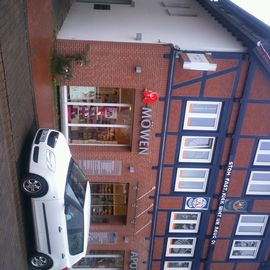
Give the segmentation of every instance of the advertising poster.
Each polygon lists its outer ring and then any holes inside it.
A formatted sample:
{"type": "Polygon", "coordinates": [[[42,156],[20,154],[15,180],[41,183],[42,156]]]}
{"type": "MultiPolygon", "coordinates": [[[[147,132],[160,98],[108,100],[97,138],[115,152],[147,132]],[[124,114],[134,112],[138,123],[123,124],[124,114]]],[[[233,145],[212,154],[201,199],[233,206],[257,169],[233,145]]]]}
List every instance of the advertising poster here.
{"type": "Polygon", "coordinates": [[[239,199],[226,199],[225,202],[224,207],[224,211],[227,212],[247,212],[248,210],[249,202],[247,200],[239,199]]]}

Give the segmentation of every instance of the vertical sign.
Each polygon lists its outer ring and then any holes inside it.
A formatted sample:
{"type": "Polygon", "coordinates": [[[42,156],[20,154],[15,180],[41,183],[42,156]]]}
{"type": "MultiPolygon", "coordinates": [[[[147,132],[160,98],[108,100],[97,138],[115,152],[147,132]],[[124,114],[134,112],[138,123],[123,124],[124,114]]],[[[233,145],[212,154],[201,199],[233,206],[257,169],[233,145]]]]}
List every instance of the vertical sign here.
{"type": "Polygon", "coordinates": [[[231,175],[233,167],[233,161],[230,161],[228,164],[225,175],[224,181],[220,198],[217,211],[214,227],[214,228],[211,239],[211,245],[215,245],[217,236],[220,228],[221,219],[222,215],[226,200],[227,194],[228,189],[231,177],[231,175]]]}

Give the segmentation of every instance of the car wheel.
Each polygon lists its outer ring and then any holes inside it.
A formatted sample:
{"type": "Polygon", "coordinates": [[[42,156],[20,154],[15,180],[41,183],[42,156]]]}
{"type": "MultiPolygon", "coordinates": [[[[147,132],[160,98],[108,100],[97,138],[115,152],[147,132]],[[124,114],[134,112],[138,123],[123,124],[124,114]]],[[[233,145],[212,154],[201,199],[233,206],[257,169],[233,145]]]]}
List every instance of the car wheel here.
{"type": "Polygon", "coordinates": [[[43,196],[47,193],[48,189],[48,185],[46,180],[38,175],[30,174],[28,176],[24,178],[21,185],[22,189],[23,192],[27,195],[31,197],[39,197],[43,196]]]}
{"type": "Polygon", "coordinates": [[[41,269],[43,270],[51,268],[53,266],[53,262],[51,258],[48,256],[42,253],[36,253],[32,255],[29,260],[31,266],[35,269],[41,269]]]}

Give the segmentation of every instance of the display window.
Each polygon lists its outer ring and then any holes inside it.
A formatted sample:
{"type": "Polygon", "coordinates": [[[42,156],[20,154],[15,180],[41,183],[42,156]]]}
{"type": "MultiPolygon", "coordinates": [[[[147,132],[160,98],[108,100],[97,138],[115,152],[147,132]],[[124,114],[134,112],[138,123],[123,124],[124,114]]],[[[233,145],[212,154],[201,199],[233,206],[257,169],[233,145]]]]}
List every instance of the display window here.
{"type": "Polygon", "coordinates": [[[70,144],[87,145],[95,145],[128,146],[131,144],[131,139],[133,120],[134,89],[112,88],[86,87],[69,86],[62,89],[61,98],[62,114],[64,114],[62,121],[62,128],[70,144]]]}
{"type": "Polygon", "coordinates": [[[72,269],[97,269],[116,270],[123,270],[124,255],[124,251],[112,250],[90,250],[88,254],[72,267],[72,269]]]}
{"type": "Polygon", "coordinates": [[[124,183],[91,183],[91,223],[98,224],[96,223],[111,224],[126,224],[127,210],[128,197],[128,193],[129,185],[124,183]]]}

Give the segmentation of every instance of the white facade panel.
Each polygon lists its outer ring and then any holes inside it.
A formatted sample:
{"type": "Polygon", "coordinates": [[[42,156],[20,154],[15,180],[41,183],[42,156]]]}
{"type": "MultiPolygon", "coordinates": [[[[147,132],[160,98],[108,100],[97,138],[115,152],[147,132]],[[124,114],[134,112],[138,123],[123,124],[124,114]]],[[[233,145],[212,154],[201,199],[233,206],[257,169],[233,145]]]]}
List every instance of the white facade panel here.
{"type": "Polygon", "coordinates": [[[112,4],[110,10],[94,10],[94,4],[75,2],[72,7],[58,35],[57,39],[89,40],[94,41],[129,42],[154,43],[162,43],[166,44],[171,43],[176,46],[178,46],[183,50],[216,51],[239,52],[245,51],[243,45],[238,41],[223,27],[219,24],[194,0],[174,0],[169,2],[178,5],[168,7],[165,0],[163,5],[160,0],[135,0],[135,6],[112,4]],[[142,33],[142,40],[136,40],[136,33],[142,33]]]}

